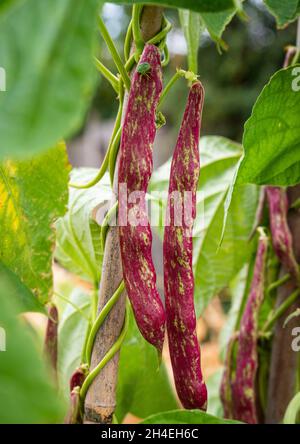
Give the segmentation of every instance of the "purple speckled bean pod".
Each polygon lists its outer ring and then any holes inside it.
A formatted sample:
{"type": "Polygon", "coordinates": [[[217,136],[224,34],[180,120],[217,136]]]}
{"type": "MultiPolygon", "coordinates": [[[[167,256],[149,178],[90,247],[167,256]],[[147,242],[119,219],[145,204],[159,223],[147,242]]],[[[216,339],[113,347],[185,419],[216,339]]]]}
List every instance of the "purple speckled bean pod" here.
{"type": "Polygon", "coordinates": [[[285,271],[291,274],[298,282],[300,281],[299,268],[293,252],[292,237],[287,221],[288,205],[288,201],[286,193],[284,189],[279,187],[274,187],[268,186],[266,189],[267,198],[269,209],[270,223],[272,238],[272,242],[274,250],[280,261],[285,269],[285,271]]]}
{"type": "Polygon", "coordinates": [[[257,407],[258,401],[256,395],[256,378],[258,363],[257,341],[258,339],[258,317],[260,308],[264,298],[265,272],[268,249],[268,238],[262,231],[259,240],[252,281],[249,295],[241,321],[239,334],[235,376],[232,385],[232,395],[233,415],[235,419],[252,424],[258,423],[258,412],[257,407]]]}
{"type": "Polygon", "coordinates": [[[165,330],[165,311],[159,294],[156,287],[156,275],[151,253],[152,241],[152,234],[147,215],[146,200],[146,193],[153,168],[153,145],[156,133],[156,110],[162,90],[162,73],[160,53],[158,47],[151,45],[146,45],[139,63],[146,63],[150,64],[150,70],[143,75],[136,71],[133,77],[122,133],[120,149],[120,161],[118,177],[119,183],[119,231],[124,280],[127,292],[132,305],[137,324],[144,338],[161,352],[163,346],[165,330]],[[124,205],[120,187],[126,185],[126,209],[124,205]],[[132,193],[140,192],[136,201],[132,193]]]}
{"type": "Polygon", "coordinates": [[[196,194],[200,171],[199,142],[202,113],[204,98],[204,91],[200,82],[196,82],[191,88],[176,147],[174,153],[171,167],[169,191],[167,221],[165,229],[163,250],[164,256],[164,280],[169,348],[177,392],[183,406],[187,409],[200,409],[205,410],[207,405],[207,390],[203,378],[201,368],[200,349],[196,333],[196,318],[194,304],[194,279],[192,265],[193,244],[192,239],[193,222],[196,215],[196,194]],[[181,211],[182,223],[178,225],[178,204],[175,200],[176,193],[184,208],[184,213],[189,213],[190,217],[186,218],[181,211]],[[189,193],[190,199],[187,204],[186,194],[189,193]]]}

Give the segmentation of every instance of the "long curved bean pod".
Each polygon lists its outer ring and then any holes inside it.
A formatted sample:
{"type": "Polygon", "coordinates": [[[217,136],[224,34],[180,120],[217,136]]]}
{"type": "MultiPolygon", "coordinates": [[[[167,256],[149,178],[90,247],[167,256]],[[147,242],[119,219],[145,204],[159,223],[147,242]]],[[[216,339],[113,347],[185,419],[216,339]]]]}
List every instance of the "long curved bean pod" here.
{"type": "Polygon", "coordinates": [[[152,236],[147,214],[145,197],[153,167],[152,148],[156,132],[155,118],[156,110],[162,90],[162,73],[159,49],[153,45],[146,45],[141,58],[140,63],[133,77],[121,138],[119,171],[118,175],[119,185],[119,224],[120,244],[124,279],[128,295],[132,305],[137,324],[144,338],[161,352],[164,340],[165,324],[165,313],[163,305],[156,287],[156,275],[151,254],[152,236]],[[141,65],[148,68],[144,71],[138,68],[141,65]],[[124,188],[125,202],[122,190],[124,188]]]}
{"type": "Polygon", "coordinates": [[[238,346],[235,375],[232,385],[232,401],[234,418],[250,424],[254,424],[258,423],[258,402],[256,394],[256,377],[258,365],[258,354],[257,350],[258,330],[258,314],[264,297],[265,271],[268,248],[268,238],[262,231],[259,240],[251,286],[249,295],[241,321],[238,342],[238,346]]]}
{"type": "Polygon", "coordinates": [[[192,267],[192,253],[193,249],[192,236],[193,221],[196,215],[196,193],[200,170],[199,149],[199,142],[204,93],[201,83],[197,81],[191,88],[179,136],[173,157],[170,176],[167,221],[165,229],[163,252],[164,252],[164,281],[166,304],[167,325],[170,353],[177,393],[185,409],[206,409],[207,399],[207,392],[201,370],[200,349],[196,333],[196,318],[194,304],[194,279],[192,267]],[[182,202],[184,207],[184,216],[181,211],[182,202]]]}

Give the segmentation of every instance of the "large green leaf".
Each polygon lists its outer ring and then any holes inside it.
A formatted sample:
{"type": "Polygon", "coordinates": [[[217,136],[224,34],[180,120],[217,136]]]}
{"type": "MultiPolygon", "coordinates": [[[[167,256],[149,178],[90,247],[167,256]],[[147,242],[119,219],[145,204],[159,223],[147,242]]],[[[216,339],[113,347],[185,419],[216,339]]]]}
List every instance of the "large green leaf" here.
{"type": "MultiPolygon", "coordinates": [[[[198,191],[197,215],[194,232],[195,303],[198,314],[202,311],[212,298],[223,288],[228,285],[231,280],[249,259],[253,246],[247,241],[254,222],[258,196],[258,192],[256,186],[241,186],[234,194],[222,245],[219,250],[218,245],[222,230],[223,217],[224,211],[223,207],[225,198],[233,178],[237,163],[242,153],[241,146],[222,137],[202,137],[200,144],[201,170],[198,191]]],[[[151,190],[160,191],[167,190],[170,170],[170,160],[154,174],[151,184],[151,190]]],[[[162,226],[159,231],[162,235],[162,226]]]]}
{"type": "Polygon", "coordinates": [[[237,174],[236,184],[246,183],[267,184],[282,186],[291,186],[300,182],[300,140],[299,136],[300,126],[299,122],[300,108],[300,65],[277,71],[265,87],[255,103],[251,116],[245,125],[243,142],[245,153],[237,174]]]}
{"type": "Polygon", "coordinates": [[[91,303],[91,298],[89,294],[79,289],[75,288],[67,298],[70,301],[60,309],[61,300],[57,296],[57,304],[59,308],[59,312],[60,318],[58,334],[58,373],[61,387],[66,395],[68,395],[69,389],[69,381],[72,374],[76,368],[80,365],[82,352],[89,322],[91,303]]]}
{"type": "Polygon", "coordinates": [[[202,411],[198,410],[176,410],[172,411],[166,412],[150,416],[141,423],[144,424],[241,424],[240,422],[231,420],[227,420],[213,416],[202,411]]]}
{"type": "Polygon", "coordinates": [[[277,23],[279,27],[283,27],[289,23],[289,22],[294,21],[299,13],[299,0],[264,0],[266,5],[270,11],[275,17],[277,23]]]}
{"type": "Polygon", "coordinates": [[[44,307],[28,288],[22,283],[18,276],[0,262],[0,280],[4,286],[7,281],[11,287],[11,297],[12,297],[19,302],[20,312],[36,312],[47,313],[44,307]]]}
{"type": "Polygon", "coordinates": [[[40,358],[35,342],[26,325],[17,319],[16,315],[20,310],[13,296],[15,291],[14,284],[6,280],[0,279],[0,327],[6,332],[6,352],[0,352],[0,423],[53,423],[62,421],[65,411],[65,406],[59,398],[52,385],[50,375],[46,370],[44,365],[40,358]]]}
{"type": "MultiPolygon", "coordinates": [[[[142,3],[147,4],[147,3],[160,5],[165,6],[181,8],[189,9],[194,11],[201,12],[217,12],[227,10],[233,8],[235,5],[235,0],[143,0],[142,3]]],[[[126,3],[127,4],[141,3],[141,0],[113,0],[112,3],[122,4],[126,3]]]]}
{"type": "Polygon", "coordinates": [[[7,161],[0,165],[0,261],[17,274],[25,285],[44,303],[51,297],[52,289],[52,254],[55,238],[53,225],[57,218],[63,215],[66,209],[68,192],[67,184],[69,170],[65,145],[61,144],[45,153],[30,160],[22,161],[7,161]]]}
{"type": "MultiPolygon", "coordinates": [[[[55,256],[62,266],[75,274],[97,286],[100,280],[102,261],[102,257],[100,239],[100,227],[95,221],[93,217],[93,211],[102,205],[104,207],[111,198],[111,191],[108,173],[106,174],[99,184],[86,190],[70,189],[69,201],[67,214],[56,223],[57,237],[55,256]]],[[[82,168],[72,171],[71,178],[72,182],[85,184],[97,175],[97,169],[86,168],[82,168]]]]}
{"type": "Polygon", "coordinates": [[[32,154],[51,147],[64,137],[68,136],[76,130],[81,122],[93,90],[94,82],[94,71],[92,57],[95,35],[95,21],[99,0],[28,0],[17,4],[16,8],[12,2],[13,11],[4,15],[0,23],[0,64],[6,70],[7,86],[5,93],[0,94],[0,158],[17,155],[22,156],[32,154]]]}
{"type": "Polygon", "coordinates": [[[198,72],[198,50],[200,42],[200,37],[203,32],[205,28],[202,21],[200,14],[190,11],[186,9],[179,9],[179,15],[181,24],[187,44],[188,52],[188,69],[193,72],[197,74],[198,72]]]}
{"type": "Polygon", "coordinates": [[[117,407],[116,414],[119,421],[123,419],[125,414],[129,412],[139,417],[145,418],[145,417],[155,413],[177,408],[178,406],[168,380],[167,373],[163,364],[158,369],[158,362],[156,350],[144,340],[136,326],[134,318],[131,312],[129,330],[126,338],[121,350],[118,379],[117,398],[117,407]]]}

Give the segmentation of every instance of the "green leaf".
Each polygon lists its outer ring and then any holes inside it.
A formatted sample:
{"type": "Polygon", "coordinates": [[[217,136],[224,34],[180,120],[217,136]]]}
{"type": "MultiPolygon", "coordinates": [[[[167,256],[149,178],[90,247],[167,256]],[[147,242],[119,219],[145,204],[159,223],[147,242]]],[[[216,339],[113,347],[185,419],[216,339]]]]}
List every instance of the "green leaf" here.
{"type": "MultiPolygon", "coordinates": [[[[147,3],[178,8],[183,8],[191,10],[198,12],[213,12],[224,11],[234,7],[235,1],[233,0],[143,0],[142,3],[147,4],[147,3]]],[[[141,3],[140,0],[113,0],[112,3],[120,4],[130,4],[141,3]]]]}
{"type": "Polygon", "coordinates": [[[284,424],[297,424],[299,423],[300,403],[300,393],[299,391],[290,402],[285,413],[283,421],[284,424]]]}
{"type": "MultiPolygon", "coordinates": [[[[200,144],[201,170],[198,188],[197,216],[194,228],[194,262],[195,284],[195,301],[196,309],[199,314],[216,294],[226,286],[249,259],[253,246],[247,241],[254,222],[258,198],[258,191],[256,186],[241,186],[234,195],[232,201],[232,205],[228,217],[229,221],[225,231],[223,244],[218,251],[218,243],[221,235],[224,211],[223,207],[225,198],[233,178],[237,163],[241,155],[242,150],[241,146],[227,139],[220,137],[202,137],[200,144]]],[[[151,184],[151,192],[167,190],[170,170],[170,161],[154,173],[151,184]]]]}
{"type": "Polygon", "coordinates": [[[96,33],[95,24],[98,0],[38,0],[28,0],[11,6],[12,10],[4,16],[0,23],[0,57],[1,65],[6,71],[7,91],[0,94],[0,158],[33,154],[49,148],[63,138],[71,135],[80,125],[93,91],[95,72],[92,56],[96,33]]]}
{"type": "Polygon", "coordinates": [[[131,311],[129,331],[121,349],[118,378],[117,397],[117,405],[116,416],[120,422],[128,412],[142,418],[155,413],[176,408],[178,406],[169,382],[166,370],[162,363],[158,370],[158,362],[156,350],[143,339],[136,325],[132,312],[131,311]]]}
{"type": "Polygon", "coordinates": [[[197,75],[198,72],[198,50],[200,42],[200,37],[203,32],[205,28],[201,19],[200,14],[184,9],[179,9],[179,16],[181,24],[187,44],[188,52],[188,69],[197,75]]]}
{"type": "Polygon", "coordinates": [[[149,417],[142,422],[142,424],[241,424],[240,422],[231,420],[227,420],[213,416],[202,411],[198,410],[175,410],[167,412],[157,414],[149,417]]]}
{"type": "Polygon", "coordinates": [[[60,318],[58,334],[58,372],[60,385],[67,397],[69,391],[69,381],[71,376],[75,370],[81,363],[81,356],[88,327],[89,323],[88,320],[90,315],[91,303],[91,296],[79,288],[75,288],[67,298],[70,302],[65,305],[63,309],[60,308],[60,298],[56,297],[59,309],[59,316],[60,318]]]}
{"type": "Polygon", "coordinates": [[[244,157],[239,167],[236,180],[236,184],[246,183],[267,184],[281,186],[291,186],[300,182],[300,149],[299,126],[300,104],[300,64],[295,67],[290,67],[279,71],[273,76],[265,87],[255,103],[251,116],[245,125],[243,141],[244,149],[244,157]]]}
{"type": "Polygon", "coordinates": [[[51,378],[45,368],[44,364],[41,360],[31,333],[24,323],[18,320],[16,316],[20,311],[20,307],[16,303],[14,298],[15,286],[14,282],[0,279],[0,326],[6,334],[6,352],[0,352],[0,423],[54,423],[62,421],[65,411],[65,407],[54,388],[51,382],[51,378]]]}
{"type": "MultiPolygon", "coordinates": [[[[103,207],[103,216],[107,203],[111,198],[111,191],[109,177],[107,173],[102,180],[95,186],[85,190],[71,188],[69,198],[68,211],[66,215],[58,220],[56,224],[57,238],[55,256],[62,266],[75,274],[97,286],[100,279],[102,263],[102,256],[100,238],[101,227],[92,218],[94,209],[103,207]]],[[[73,169],[71,176],[72,182],[83,184],[87,183],[97,175],[97,170],[89,168],[73,169]]]]}
{"type": "Polygon", "coordinates": [[[18,301],[20,308],[20,312],[38,312],[46,314],[46,311],[44,307],[33,294],[21,281],[18,276],[6,267],[0,262],[0,280],[3,284],[9,281],[11,288],[11,297],[18,301]]]}
{"type": "Polygon", "coordinates": [[[226,27],[232,20],[236,13],[236,9],[231,9],[224,12],[206,13],[202,13],[201,16],[202,20],[208,31],[212,39],[218,44],[222,47],[226,48],[226,45],[222,39],[222,35],[225,31],[226,27]]]}
{"type": "Polygon", "coordinates": [[[53,225],[57,218],[65,214],[68,192],[67,186],[69,169],[65,145],[61,144],[30,160],[22,161],[7,161],[0,165],[0,224],[1,228],[0,235],[0,261],[19,276],[21,280],[43,304],[50,299],[52,292],[52,255],[55,239],[53,225]]]}
{"type": "Polygon", "coordinates": [[[277,23],[279,27],[285,27],[289,23],[295,20],[299,14],[299,0],[284,0],[286,1],[278,0],[264,0],[266,5],[270,11],[275,17],[277,23]]]}

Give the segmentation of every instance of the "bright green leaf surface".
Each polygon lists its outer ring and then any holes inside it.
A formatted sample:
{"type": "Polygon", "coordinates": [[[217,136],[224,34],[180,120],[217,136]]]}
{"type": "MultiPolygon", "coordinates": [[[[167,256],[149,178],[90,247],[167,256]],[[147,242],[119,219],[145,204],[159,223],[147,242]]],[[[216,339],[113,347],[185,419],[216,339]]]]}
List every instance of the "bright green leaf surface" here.
{"type": "Polygon", "coordinates": [[[22,281],[39,299],[43,304],[52,296],[52,255],[55,239],[55,233],[53,227],[54,222],[65,213],[67,202],[68,190],[67,186],[69,169],[65,145],[61,144],[43,154],[38,156],[31,160],[21,161],[7,161],[0,165],[0,261],[19,276],[22,281]]]}
{"type": "MultiPolygon", "coordinates": [[[[97,286],[100,280],[102,261],[102,257],[100,239],[100,226],[93,220],[93,213],[95,209],[103,206],[103,217],[105,214],[105,204],[111,200],[111,193],[109,176],[105,175],[101,182],[92,188],[80,190],[71,188],[69,197],[68,212],[63,218],[59,219],[56,225],[57,237],[55,256],[62,266],[75,274],[97,286]]],[[[87,183],[97,175],[97,170],[89,168],[83,168],[72,171],[71,178],[72,182],[83,184],[87,183]]]]}
{"type": "Polygon", "coordinates": [[[39,152],[51,147],[63,138],[73,133],[80,125],[93,91],[95,73],[92,57],[96,33],[95,24],[97,9],[99,5],[98,0],[28,0],[17,4],[10,13],[6,13],[0,22],[0,64],[6,71],[7,84],[5,93],[0,93],[0,159],[9,156],[23,156],[39,152]]]}
{"type": "Polygon", "coordinates": [[[242,424],[236,421],[226,420],[216,417],[198,410],[175,410],[151,416],[142,422],[142,424],[242,424]]]}
{"type": "Polygon", "coordinates": [[[42,362],[32,336],[24,324],[17,319],[16,315],[21,309],[17,306],[13,296],[15,291],[14,282],[11,283],[7,280],[0,279],[0,327],[5,330],[6,336],[6,352],[0,352],[0,423],[49,423],[62,422],[65,412],[65,408],[54,389],[51,383],[51,378],[42,362]]]}
{"type": "Polygon", "coordinates": [[[300,182],[300,140],[299,136],[300,130],[300,65],[277,71],[263,90],[254,106],[251,116],[245,125],[243,142],[245,153],[237,174],[236,184],[246,183],[267,184],[282,186],[291,186],[300,182]]]}

